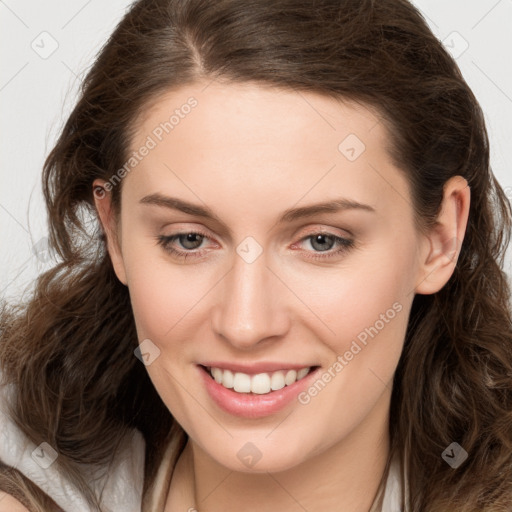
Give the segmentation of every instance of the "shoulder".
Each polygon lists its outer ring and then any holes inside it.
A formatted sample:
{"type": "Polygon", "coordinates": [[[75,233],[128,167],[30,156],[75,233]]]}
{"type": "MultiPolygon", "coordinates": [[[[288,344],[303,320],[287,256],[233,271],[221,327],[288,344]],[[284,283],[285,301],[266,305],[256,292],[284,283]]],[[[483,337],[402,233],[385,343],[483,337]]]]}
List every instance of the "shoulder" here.
{"type": "Polygon", "coordinates": [[[20,502],[10,495],[4,492],[0,491],[0,512],[29,512],[27,508],[23,506],[20,502]]]}

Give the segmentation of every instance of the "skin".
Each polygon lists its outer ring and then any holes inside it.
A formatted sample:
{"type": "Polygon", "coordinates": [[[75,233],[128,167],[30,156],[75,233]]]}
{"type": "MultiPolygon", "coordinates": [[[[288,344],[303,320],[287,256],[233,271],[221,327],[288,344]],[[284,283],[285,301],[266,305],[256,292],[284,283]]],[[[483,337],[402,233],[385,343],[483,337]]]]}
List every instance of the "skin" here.
{"type": "MultiPolygon", "coordinates": [[[[336,101],[317,94],[267,88],[259,84],[199,83],[161,95],[137,122],[131,148],[138,149],[161,121],[193,95],[199,103],[122,181],[121,215],[116,220],[108,192],[96,195],[96,207],[108,240],[108,247],[118,278],[129,287],[139,340],[150,339],[162,352],[146,369],[163,400],[190,438],[174,472],[165,512],[196,508],[202,512],[332,510],[366,512],[374,499],[389,451],[388,425],[392,380],[402,350],[409,312],[415,293],[432,294],[444,286],[452,274],[458,257],[450,242],[464,238],[471,194],[464,179],[456,176],[446,184],[443,206],[435,229],[421,234],[414,226],[411,195],[405,174],[393,165],[386,150],[388,135],[376,112],[361,104],[336,101]],[[209,359],[240,362],[277,361],[321,366],[325,372],[365,329],[374,325],[396,302],[403,308],[306,406],[294,401],[281,412],[256,420],[238,418],[219,409],[208,396],[195,365],[209,359]],[[318,214],[290,222],[277,222],[284,210],[340,197],[370,205],[374,212],[357,209],[318,214]],[[220,223],[156,205],[140,204],[141,198],[157,192],[209,207],[220,219],[220,223]],[[158,244],[155,237],[199,230],[207,235],[194,246],[175,239],[172,246],[183,251],[204,252],[198,258],[178,259],[158,244]],[[338,145],[350,134],[356,134],[367,149],[351,162],[338,149],[338,145]],[[264,251],[253,263],[247,263],[235,250],[248,235],[254,238],[264,251]],[[319,248],[309,236],[319,232],[352,239],[355,246],[335,255],[339,245],[328,237],[319,248]],[[236,453],[248,442],[254,443],[263,457],[252,467],[243,466],[236,453]],[[329,253],[333,256],[318,261],[314,256],[329,253]]],[[[105,182],[97,179],[92,186],[105,186],[105,182]]]]}
{"type": "Polygon", "coordinates": [[[22,505],[19,501],[4,492],[0,491],[0,512],[29,512],[27,508],[22,505]]]}

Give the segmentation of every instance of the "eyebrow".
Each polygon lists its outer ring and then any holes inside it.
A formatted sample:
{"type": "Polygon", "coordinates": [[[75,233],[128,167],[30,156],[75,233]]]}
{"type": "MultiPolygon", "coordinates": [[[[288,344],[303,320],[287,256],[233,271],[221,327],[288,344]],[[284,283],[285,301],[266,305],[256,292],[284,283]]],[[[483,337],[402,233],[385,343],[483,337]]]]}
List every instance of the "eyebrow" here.
{"type": "MultiPolygon", "coordinates": [[[[326,202],[318,203],[306,206],[285,210],[277,223],[292,222],[299,219],[309,217],[323,213],[336,213],[340,211],[356,209],[375,213],[375,209],[369,205],[344,198],[339,198],[326,202]]],[[[180,211],[187,214],[213,220],[221,224],[224,224],[219,217],[208,207],[195,204],[173,197],[166,196],[156,193],[143,197],[140,201],[141,204],[154,205],[180,211]]]]}

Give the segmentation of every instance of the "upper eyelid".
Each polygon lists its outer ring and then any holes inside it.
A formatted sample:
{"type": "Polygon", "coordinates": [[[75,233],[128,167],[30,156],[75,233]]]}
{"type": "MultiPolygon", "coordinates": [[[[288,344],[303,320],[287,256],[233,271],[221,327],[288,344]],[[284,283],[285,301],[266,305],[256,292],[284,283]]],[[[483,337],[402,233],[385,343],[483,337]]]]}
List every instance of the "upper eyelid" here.
{"type": "MultiPolygon", "coordinates": [[[[320,225],[308,228],[294,229],[295,234],[294,237],[299,235],[301,240],[305,237],[315,234],[325,234],[342,238],[355,237],[354,233],[350,229],[331,226],[320,225]],[[302,230],[306,229],[306,233],[302,230]]],[[[177,229],[172,234],[164,235],[169,237],[177,235],[192,233],[196,232],[211,239],[217,238],[207,233],[212,231],[208,228],[198,227],[191,226],[193,227],[174,228],[177,229]]],[[[165,225],[162,229],[166,227],[165,225]]]]}

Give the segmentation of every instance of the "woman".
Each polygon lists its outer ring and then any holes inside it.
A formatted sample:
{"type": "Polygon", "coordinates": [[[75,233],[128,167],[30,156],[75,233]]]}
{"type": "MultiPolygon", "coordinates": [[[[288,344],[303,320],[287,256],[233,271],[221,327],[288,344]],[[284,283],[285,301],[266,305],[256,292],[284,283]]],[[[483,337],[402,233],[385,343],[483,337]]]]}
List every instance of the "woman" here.
{"type": "Polygon", "coordinates": [[[144,0],[134,3],[101,52],[83,84],[82,94],[44,168],[43,179],[53,246],[64,261],[39,278],[34,296],[25,308],[3,308],[1,355],[5,385],[1,489],[29,510],[253,511],[258,510],[444,511],[505,510],[510,506],[512,373],[510,291],[501,266],[510,235],[511,209],[489,166],[489,147],[482,111],[455,64],[414,7],[405,1],[223,2],[144,0]]]}

